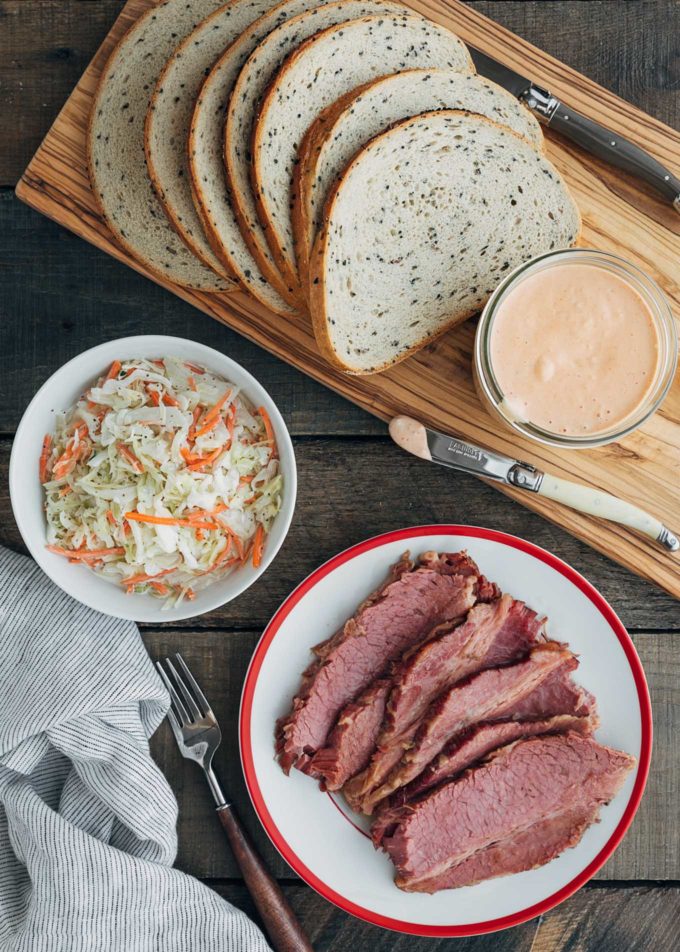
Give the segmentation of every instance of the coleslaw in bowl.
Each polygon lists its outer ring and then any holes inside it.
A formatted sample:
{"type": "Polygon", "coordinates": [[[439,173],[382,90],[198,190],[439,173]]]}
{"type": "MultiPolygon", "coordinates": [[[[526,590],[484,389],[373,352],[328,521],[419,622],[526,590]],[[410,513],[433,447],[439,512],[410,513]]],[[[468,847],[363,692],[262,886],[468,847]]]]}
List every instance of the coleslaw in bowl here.
{"type": "Polygon", "coordinates": [[[107,613],[147,621],[163,621],[197,615],[235,597],[265,569],[283,541],[292,517],[296,487],[295,464],[290,438],[271,398],[244,369],[220,353],[186,340],[150,336],[110,342],[77,357],[50,378],[31,403],[18,430],[10,466],[10,493],[19,528],[34,557],[54,580],[78,599],[107,613]],[[38,513],[42,538],[38,539],[34,491],[26,477],[26,460],[36,458],[37,483],[41,497],[38,513]]]}

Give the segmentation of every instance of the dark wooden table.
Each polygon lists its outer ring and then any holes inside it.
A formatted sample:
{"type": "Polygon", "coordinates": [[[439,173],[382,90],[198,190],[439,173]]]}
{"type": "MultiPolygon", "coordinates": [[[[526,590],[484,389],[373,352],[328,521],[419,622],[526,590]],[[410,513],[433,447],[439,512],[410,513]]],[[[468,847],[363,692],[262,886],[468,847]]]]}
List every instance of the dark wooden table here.
{"type": "MultiPolygon", "coordinates": [[[[142,631],[152,657],[180,649],[212,699],[226,736],[217,764],[247,824],[319,950],[423,950],[625,952],[656,949],[669,952],[680,947],[680,609],[677,602],[473,478],[455,477],[400,454],[389,442],[384,425],[22,205],[13,196],[14,185],[119,10],[121,0],[0,0],[0,101],[4,126],[0,151],[0,542],[18,550],[23,548],[10,509],[6,474],[13,432],[28,401],[45,378],[76,353],[107,339],[139,332],[185,335],[223,350],[256,374],[277,400],[295,440],[300,476],[299,505],[290,535],[274,565],[252,590],[226,607],[190,622],[142,631]],[[641,809],[622,846],[591,884],[548,915],[496,936],[457,940],[431,940],[401,937],[361,923],[328,904],[297,879],[271,847],[250,808],[239,765],[236,726],[241,684],[251,651],[275,607],[306,574],[331,555],[366,536],[402,526],[445,521],[479,524],[518,534],[554,552],[585,574],[613,605],[632,634],[649,678],[655,717],[655,748],[649,785],[641,809]]],[[[680,125],[680,4],[675,0],[591,2],[479,2],[472,5],[672,126],[680,125]]],[[[153,740],[153,751],[175,790],[180,804],[180,851],[177,864],[253,915],[253,910],[215,818],[208,792],[194,767],[181,760],[165,725],[153,740]]]]}

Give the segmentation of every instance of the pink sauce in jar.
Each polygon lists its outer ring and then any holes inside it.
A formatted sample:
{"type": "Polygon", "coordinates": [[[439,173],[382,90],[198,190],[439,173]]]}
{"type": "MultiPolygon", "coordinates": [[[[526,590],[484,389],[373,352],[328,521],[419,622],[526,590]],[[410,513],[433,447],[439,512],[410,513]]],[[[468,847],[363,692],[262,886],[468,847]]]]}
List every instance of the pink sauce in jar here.
{"type": "Polygon", "coordinates": [[[497,307],[490,334],[489,355],[493,373],[504,396],[505,410],[513,417],[557,434],[576,436],[599,433],[625,421],[650,396],[660,366],[660,342],[655,319],[646,301],[630,283],[603,267],[575,264],[559,265],[532,273],[510,290],[497,307]]]}

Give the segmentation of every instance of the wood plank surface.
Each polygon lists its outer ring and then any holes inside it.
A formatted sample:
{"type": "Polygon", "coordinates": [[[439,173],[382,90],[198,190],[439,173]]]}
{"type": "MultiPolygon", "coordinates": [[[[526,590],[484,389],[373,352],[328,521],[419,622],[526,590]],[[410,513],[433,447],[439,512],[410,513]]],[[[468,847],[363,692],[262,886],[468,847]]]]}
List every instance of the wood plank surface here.
{"type": "MultiPolygon", "coordinates": [[[[676,835],[668,831],[667,822],[676,822],[676,805],[680,796],[680,655],[668,635],[640,632],[633,636],[648,678],[654,713],[655,737],[653,758],[647,789],[635,821],[616,853],[597,875],[600,880],[680,880],[680,858],[676,835]]],[[[241,686],[259,632],[237,631],[224,635],[220,632],[199,630],[182,632],[147,630],[143,636],[151,656],[155,659],[180,651],[209,697],[223,729],[223,744],[216,758],[216,766],[259,847],[278,877],[293,874],[271,845],[250,806],[242,774],[238,750],[237,725],[241,686]]],[[[184,869],[201,878],[230,878],[237,875],[236,867],[216,828],[211,796],[196,766],[182,760],[168,726],[163,724],[152,742],[154,755],[174,789],[182,808],[179,827],[180,843],[179,863],[184,869]]]]}
{"type": "MultiPolygon", "coordinates": [[[[680,10],[676,0],[657,0],[653,2],[632,2],[621,0],[474,0],[467,5],[491,18],[668,125],[675,128],[679,126],[677,33],[680,28],[680,10]]],[[[0,155],[0,187],[15,185],[121,9],[122,0],[0,0],[2,23],[0,31],[0,105],[17,119],[3,129],[3,149],[0,155]]]]}
{"type": "MultiPolygon", "coordinates": [[[[371,535],[410,525],[451,522],[486,526],[520,536],[553,551],[598,585],[629,629],[680,629],[680,603],[633,575],[535,514],[529,513],[472,477],[455,474],[402,453],[389,440],[337,439],[316,439],[295,440],[299,474],[298,507],[288,538],[272,566],[257,584],[231,603],[190,622],[198,627],[263,627],[288,593],[324,560],[371,535]]],[[[0,440],[0,543],[21,549],[21,541],[11,513],[6,480],[10,441],[0,440]]]]}
{"type": "MultiPolygon", "coordinates": [[[[452,940],[425,939],[388,932],[350,918],[302,885],[284,883],[284,891],[311,938],[316,952],[482,952],[603,952],[610,949],[619,952],[672,952],[677,946],[677,923],[680,916],[680,889],[676,886],[617,886],[604,890],[597,886],[588,886],[560,906],[545,915],[513,929],[491,935],[452,940]]],[[[211,887],[255,918],[256,913],[243,887],[236,883],[210,882],[211,887]]]]}
{"type": "MultiPolygon", "coordinates": [[[[191,337],[227,352],[263,380],[278,402],[294,436],[302,483],[297,514],[286,546],[261,583],[234,603],[178,628],[143,632],[152,656],[180,649],[204,679],[224,723],[226,738],[219,765],[253,834],[282,879],[282,886],[320,952],[564,952],[670,952],[677,947],[680,903],[678,842],[677,806],[680,781],[679,729],[680,604],[538,516],[520,508],[475,479],[452,475],[403,456],[384,439],[384,424],[124,265],[20,204],[11,193],[0,191],[0,438],[0,512],[0,543],[21,549],[6,490],[10,439],[24,408],[41,382],[68,358],[108,338],[136,332],[165,333],[191,337]],[[632,631],[647,673],[654,705],[655,741],[650,782],[635,824],[599,879],[552,912],[518,928],[486,937],[439,941],[398,935],[368,926],[339,911],[296,879],[273,851],[248,804],[237,756],[236,718],[243,674],[261,628],[292,587],[324,558],[371,533],[426,521],[457,521],[487,525],[521,535],[566,559],[595,583],[632,631]],[[640,878],[666,881],[643,886],[640,878]]],[[[469,4],[672,127],[680,128],[680,4],[675,0],[588,0],[478,0],[469,4]]],[[[6,117],[0,154],[0,188],[14,185],[123,4],[121,0],[0,0],[0,104],[6,117]]],[[[180,864],[204,877],[209,886],[255,918],[255,911],[230,859],[208,797],[195,768],[180,759],[164,726],[153,740],[153,749],[176,790],[180,805],[180,864]]]]}
{"type": "MultiPolygon", "coordinates": [[[[224,296],[199,294],[172,286],[174,292],[384,419],[407,408],[429,423],[522,457],[564,476],[572,476],[642,504],[675,526],[680,525],[680,497],[677,491],[677,473],[680,462],[680,386],[677,382],[662,411],[623,443],[578,454],[535,447],[500,429],[480,408],[471,383],[469,356],[474,326],[469,322],[388,373],[358,380],[332,372],[319,357],[306,318],[281,322],[242,294],[224,296]]],[[[619,174],[551,136],[548,152],[568,179],[585,216],[584,242],[632,257],[657,278],[676,304],[680,301],[680,287],[677,281],[680,222],[671,210],[619,174]]],[[[85,125],[97,75],[116,38],[149,0],[131,0],[21,181],[17,192],[26,201],[131,266],[138,267],[114,245],[94,206],[84,163],[85,125]]],[[[669,164],[680,166],[680,134],[632,107],[460,3],[437,0],[410,0],[412,7],[454,27],[462,36],[547,84],[592,118],[604,120],[616,131],[627,134],[669,164]]],[[[529,496],[513,494],[525,505],[529,505],[636,572],[680,595],[679,563],[652,544],[618,528],[529,496]]]]}

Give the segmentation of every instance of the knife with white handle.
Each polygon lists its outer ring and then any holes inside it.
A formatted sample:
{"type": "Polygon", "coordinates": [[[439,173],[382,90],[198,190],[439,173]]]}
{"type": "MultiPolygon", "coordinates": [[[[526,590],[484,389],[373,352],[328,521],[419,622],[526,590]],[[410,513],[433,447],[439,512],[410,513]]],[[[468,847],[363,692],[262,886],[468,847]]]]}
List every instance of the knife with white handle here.
{"type": "Polygon", "coordinates": [[[443,434],[405,416],[397,416],[389,424],[390,435],[397,445],[416,456],[462,472],[489,479],[546,497],[581,512],[618,523],[645,535],[671,552],[680,550],[680,540],[657,519],[638,507],[610,494],[542,472],[531,465],[443,434]]]}
{"type": "Polygon", "coordinates": [[[477,49],[470,47],[470,52],[478,73],[503,87],[531,110],[540,122],[570,139],[583,149],[651,185],[680,213],[680,179],[643,149],[621,136],[565,105],[547,89],[543,88],[477,49]]]}

